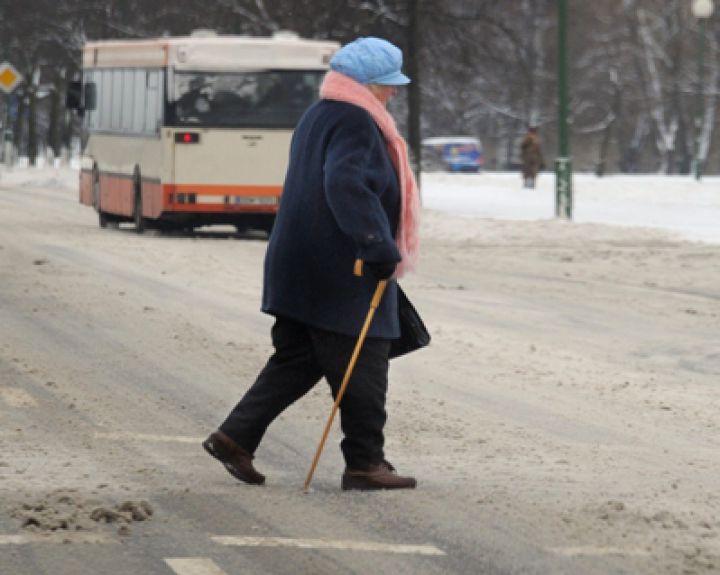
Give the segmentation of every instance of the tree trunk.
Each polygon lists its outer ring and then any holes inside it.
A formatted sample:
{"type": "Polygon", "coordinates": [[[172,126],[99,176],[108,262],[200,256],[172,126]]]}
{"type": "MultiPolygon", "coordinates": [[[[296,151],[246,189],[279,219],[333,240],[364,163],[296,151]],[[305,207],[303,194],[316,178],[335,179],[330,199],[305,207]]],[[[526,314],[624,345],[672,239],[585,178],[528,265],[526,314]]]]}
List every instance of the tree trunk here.
{"type": "Polygon", "coordinates": [[[610,120],[603,131],[603,134],[599,149],[599,155],[596,167],[596,175],[600,177],[604,176],[607,168],[607,154],[612,134],[612,130],[616,120],[610,120]]]}
{"type": "Polygon", "coordinates": [[[421,85],[419,59],[420,59],[419,48],[421,44],[420,39],[420,8],[421,0],[410,0],[408,4],[409,18],[407,32],[406,69],[411,81],[408,87],[408,143],[414,163],[414,170],[417,181],[420,182],[420,177],[422,157],[420,128],[421,104],[421,94],[420,89],[421,85]]]}
{"type": "Polygon", "coordinates": [[[26,105],[26,96],[24,92],[22,92],[16,95],[17,101],[16,117],[13,129],[13,143],[16,156],[20,155],[22,151],[24,124],[24,120],[26,105]]]}
{"type": "MultiPolygon", "coordinates": [[[[710,67],[709,90],[709,94],[700,96],[705,99],[701,131],[699,135],[699,158],[705,168],[704,172],[707,172],[707,162],[710,145],[712,139],[716,113],[717,90],[720,80],[720,70],[717,64],[713,63],[714,65],[710,67]]],[[[708,53],[714,55],[711,57],[716,58],[717,48],[717,43],[711,37],[710,42],[710,49],[708,53]]]]}
{"type": "Polygon", "coordinates": [[[47,141],[47,144],[52,150],[54,158],[59,158],[61,154],[60,129],[61,117],[62,112],[61,108],[60,87],[57,83],[50,94],[50,114],[47,141]]]}
{"type": "Polygon", "coordinates": [[[37,129],[37,93],[34,87],[30,92],[29,100],[28,121],[28,152],[29,162],[31,166],[35,166],[38,152],[37,129]]]}

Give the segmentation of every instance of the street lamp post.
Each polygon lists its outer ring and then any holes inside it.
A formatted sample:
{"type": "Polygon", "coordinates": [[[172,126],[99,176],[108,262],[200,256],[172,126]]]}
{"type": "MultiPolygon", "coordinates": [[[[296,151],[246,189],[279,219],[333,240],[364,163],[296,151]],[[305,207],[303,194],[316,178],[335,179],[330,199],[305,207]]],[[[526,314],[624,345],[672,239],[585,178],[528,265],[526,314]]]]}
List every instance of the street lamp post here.
{"type": "Polygon", "coordinates": [[[704,118],[704,56],[705,34],[706,21],[712,15],[714,8],[714,4],[712,0],[693,0],[692,7],[692,13],[699,22],[698,43],[698,81],[696,115],[696,137],[694,167],[694,172],[696,180],[700,181],[702,177],[704,169],[704,159],[702,156],[702,138],[704,118]]]}
{"type": "Polygon", "coordinates": [[[568,118],[567,41],[567,0],[559,0],[558,5],[558,94],[559,108],[558,131],[559,155],[556,161],[556,216],[561,218],[572,219],[573,200],[572,181],[572,166],[569,154],[568,118]]]}

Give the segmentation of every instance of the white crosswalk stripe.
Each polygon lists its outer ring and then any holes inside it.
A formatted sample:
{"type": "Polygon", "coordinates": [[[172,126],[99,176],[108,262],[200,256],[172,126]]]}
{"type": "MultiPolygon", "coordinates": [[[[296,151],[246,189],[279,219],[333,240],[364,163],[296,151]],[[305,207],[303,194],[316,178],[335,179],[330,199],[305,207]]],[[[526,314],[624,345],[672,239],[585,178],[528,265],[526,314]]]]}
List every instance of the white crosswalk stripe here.
{"type": "Polygon", "coordinates": [[[177,436],[152,434],[130,433],[102,432],[97,432],[93,435],[98,439],[102,439],[120,441],[162,442],[177,443],[198,444],[203,441],[203,437],[177,436]]]}
{"type": "Polygon", "coordinates": [[[288,538],[278,537],[244,537],[222,536],[211,536],[211,540],[217,543],[230,546],[263,547],[290,547],[308,549],[330,549],[356,551],[363,551],[440,556],[446,555],[441,549],[431,545],[413,545],[341,540],[288,538]]]}
{"type": "Polygon", "coordinates": [[[598,546],[582,546],[578,547],[559,547],[549,548],[549,550],[559,555],[568,557],[583,556],[607,556],[611,555],[626,556],[647,556],[651,553],[645,549],[635,548],[605,547],[598,546]]]}
{"type": "Polygon", "coordinates": [[[4,535],[0,535],[0,546],[7,545],[23,545],[43,543],[53,544],[76,543],[101,544],[110,543],[114,541],[104,534],[99,534],[61,531],[63,532],[43,533],[35,533],[4,535]]]}
{"type": "Polygon", "coordinates": [[[215,564],[211,559],[205,558],[165,558],[165,561],[177,575],[226,575],[226,573],[215,564]]]}

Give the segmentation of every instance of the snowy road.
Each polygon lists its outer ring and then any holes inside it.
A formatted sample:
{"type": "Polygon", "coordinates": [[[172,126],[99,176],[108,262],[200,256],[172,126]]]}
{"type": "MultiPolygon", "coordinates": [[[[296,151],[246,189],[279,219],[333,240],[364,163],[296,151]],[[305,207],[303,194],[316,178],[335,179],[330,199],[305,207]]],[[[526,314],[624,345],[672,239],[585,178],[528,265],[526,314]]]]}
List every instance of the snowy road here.
{"type": "MultiPolygon", "coordinates": [[[[0,188],[0,572],[22,575],[159,574],[346,574],[367,572],[409,574],[638,574],[713,573],[720,564],[720,428],[717,383],[720,372],[720,247],[680,242],[663,232],[551,221],[492,221],[429,210],[423,219],[423,259],[418,273],[404,283],[435,337],[430,349],[393,363],[386,451],[399,470],[418,476],[419,489],[406,493],[343,493],[338,489],[342,465],[334,430],[316,474],[313,493],[303,496],[301,486],[330,407],[328,391],[321,385],[274,424],[257,454],[257,467],[269,476],[265,488],[238,485],[198,445],[250,383],[269,351],[269,319],[258,312],[264,240],[258,237],[134,235],[130,228],[101,230],[91,209],[78,205],[72,172],[4,175],[0,188]]],[[[426,191],[426,205],[436,207],[440,191],[451,187],[440,175],[426,191]]]]}

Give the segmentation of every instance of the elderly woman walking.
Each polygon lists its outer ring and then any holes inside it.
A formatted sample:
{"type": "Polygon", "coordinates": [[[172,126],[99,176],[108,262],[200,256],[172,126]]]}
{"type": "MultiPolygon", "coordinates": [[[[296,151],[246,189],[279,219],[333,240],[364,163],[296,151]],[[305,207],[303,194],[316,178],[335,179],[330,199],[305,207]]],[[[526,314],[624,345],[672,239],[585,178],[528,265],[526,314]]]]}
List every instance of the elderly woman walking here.
{"type": "Polygon", "coordinates": [[[385,294],[376,312],[340,408],[343,436],[341,448],[346,464],[341,483],[342,488],[365,490],[415,488],[416,479],[399,475],[384,456],[385,409],[391,341],[400,336],[396,278],[413,268],[417,255],[419,199],[405,144],[385,106],[401,86],[411,82],[401,71],[402,51],[383,39],[369,37],[356,40],[340,49],[332,58],[329,71],[320,89],[321,100],[307,110],[294,133],[281,203],[265,258],[262,310],[276,318],[271,334],[274,352],[252,386],[220,426],[202,445],[237,479],[250,484],[263,484],[266,478],[253,467],[254,454],[269,424],[324,376],[336,396],[378,280],[388,280],[385,294]]]}

